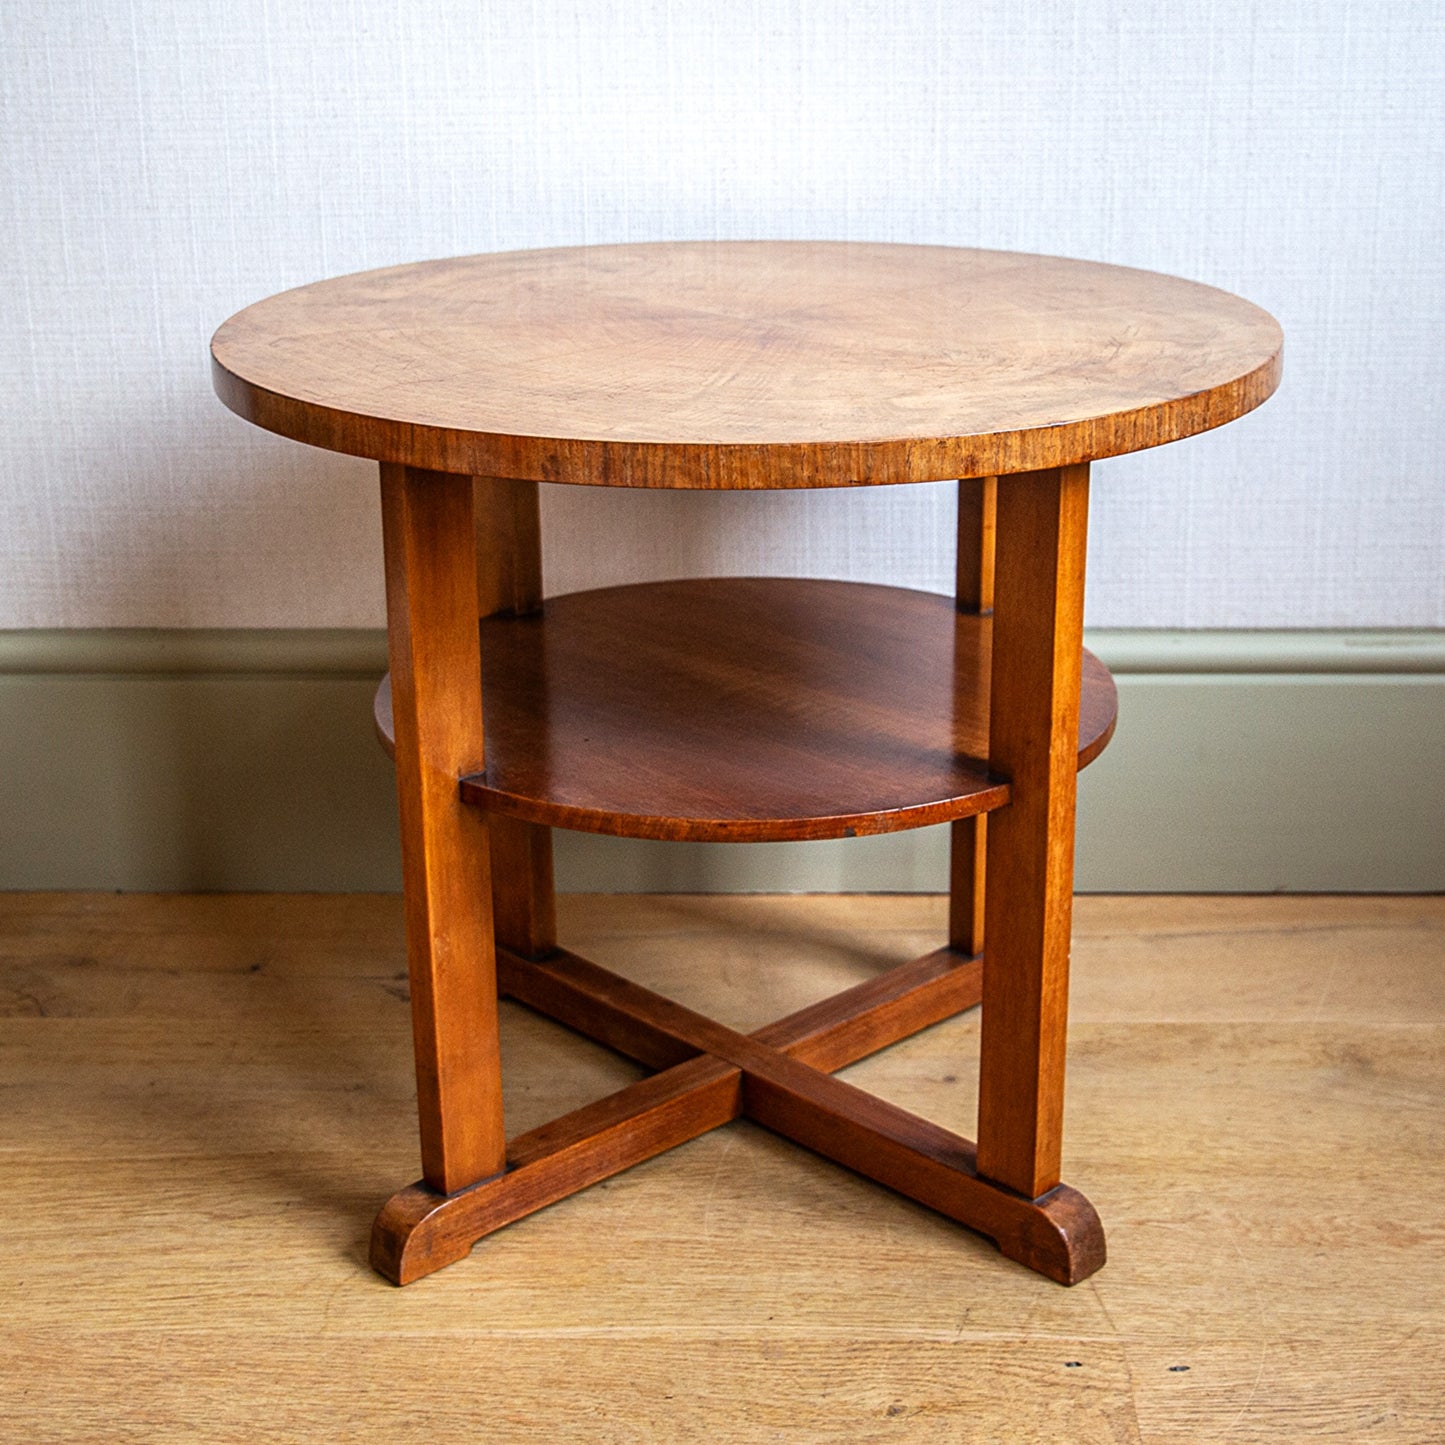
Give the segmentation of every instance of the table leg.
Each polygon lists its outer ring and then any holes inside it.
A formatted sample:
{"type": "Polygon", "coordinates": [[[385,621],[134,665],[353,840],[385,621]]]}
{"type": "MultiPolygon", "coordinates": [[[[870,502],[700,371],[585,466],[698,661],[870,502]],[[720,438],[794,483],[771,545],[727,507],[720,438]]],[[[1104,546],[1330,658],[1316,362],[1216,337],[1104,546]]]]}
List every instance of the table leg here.
{"type": "MultiPolygon", "coordinates": [[[[995,558],[996,478],[965,479],[958,483],[958,506],[956,572],[956,605],[959,612],[977,615],[991,615],[993,608],[995,558]]],[[[956,820],[951,826],[951,859],[949,921],[949,947],[971,957],[982,953],[984,945],[984,869],[986,853],[987,814],[956,820]]]]}
{"type": "MultiPolygon", "coordinates": [[[[520,615],[539,610],[544,603],[538,482],[494,477],[477,477],[472,481],[479,616],[520,615]]],[[[489,817],[492,849],[492,889],[497,943],[524,957],[538,960],[557,946],[551,828],[492,813],[489,817]]]]}
{"type": "Polygon", "coordinates": [[[484,814],[460,802],[458,778],[484,767],[471,478],[382,463],[381,482],[390,658],[405,911],[423,1172],[429,1186],[447,1195],[500,1172],[505,1163],[488,833],[484,814]]]}
{"type": "Polygon", "coordinates": [[[980,1074],[978,1172],[1032,1200],[1059,1183],[1071,910],[1088,483],[1087,465],[1005,477],[997,493],[997,573],[992,658],[990,763],[1011,782],[1011,801],[989,821],[980,1074]]]}

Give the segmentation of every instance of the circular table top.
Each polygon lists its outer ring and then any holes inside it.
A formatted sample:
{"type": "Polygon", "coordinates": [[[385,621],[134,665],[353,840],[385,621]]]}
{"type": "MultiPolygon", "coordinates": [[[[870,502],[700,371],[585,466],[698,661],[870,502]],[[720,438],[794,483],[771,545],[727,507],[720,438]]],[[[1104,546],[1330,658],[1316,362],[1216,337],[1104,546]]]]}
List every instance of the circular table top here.
{"type": "Polygon", "coordinates": [[[623,245],[491,254],[401,266],[323,281],[260,301],[225,322],[211,342],[216,390],[230,408],[260,426],[320,447],[435,470],[563,482],[690,488],[804,487],[922,481],[1043,469],[1139,450],[1217,427],[1257,407],[1279,384],[1282,333],[1269,314],[1230,293],[1160,274],[1067,259],[945,247],[849,243],[708,242],[623,245]]]}

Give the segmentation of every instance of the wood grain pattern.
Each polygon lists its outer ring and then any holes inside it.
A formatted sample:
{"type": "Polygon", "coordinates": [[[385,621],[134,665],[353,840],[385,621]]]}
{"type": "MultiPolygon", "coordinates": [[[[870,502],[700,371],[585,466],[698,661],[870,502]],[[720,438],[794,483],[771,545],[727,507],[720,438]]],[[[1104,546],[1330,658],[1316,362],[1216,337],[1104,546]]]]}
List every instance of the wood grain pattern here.
{"type": "Polygon", "coordinates": [[[980,1179],[971,1142],[840,1080],[797,1066],[782,1065],[745,1072],[744,1098],[748,1115],[759,1123],[994,1240],[1004,1255],[1060,1284],[1074,1285],[1096,1273],[1106,1262],[1104,1235],[1097,1214],[1086,1198],[1067,1186],[1057,1185],[1039,1199],[1024,1199],[980,1179]]]}
{"type": "Polygon", "coordinates": [[[505,984],[511,994],[600,1040],[652,1063],[667,1064],[681,1047],[699,1051],[655,1076],[641,1112],[635,1106],[639,1085],[592,1109],[603,1117],[604,1145],[594,1149],[569,1119],[560,1123],[567,1150],[535,1161],[538,1184],[515,1184],[510,1150],[508,1175],[447,1197],[419,1182],[393,1197],[379,1215],[373,1236],[372,1263],[396,1283],[406,1284],[459,1259],[468,1243],[540,1206],[658,1152],[657,1109],[664,1109],[671,1137],[691,1138],[740,1113],[993,1239],[1005,1255],[1061,1284],[1072,1285],[1096,1272],[1106,1262],[1103,1230],[1090,1203],[1073,1189],[1057,1186],[1040,1199],[1025,1199],[978,1177],[973,1143],[820,1071],[799,1055],[850,1062],[915,1030],[979,1000],[981,963],[944,950],[748,1036],[563,949],[540,962],[506,957],[505,984]],[[741,1092],[732,1094],[732,1114],[720,1119],[719,1089],[734,1083],[711,1071],[699,1077],[701,1059],[740,1070],[741,1092]]]}
{"type": "Polygon", "coordinates": [[[979,960],[968,959],[950,948],[942,948],[895,967],[766,1025],[753,1034],[757,1041],[815,1068],[834,1072],[933,1024],[975,1007],[981,999],[982,971],[979,960]]]}
{"type": "MultiPolygon", "coordinates": [[[[732,841],[846,836],[917,826],[996,806],[1006,794],[987,771],[986,683],[991,630],[989,620],[958,615],[948,599],[894,588],[798,579],[695,579],[602,590],[549,599],[541,616],[487,620],[482,629],[488,728],[488,773],[463,783],[463,796],[491,810],[558,826],[629,836],[732,841]]],[[[1085,705],[1077,732],[1079,766],[1095,758],[1112,735],[1118,696],[1106,669],[1089,654],[1083,661],[1085,705]]],[[[384,744],[391,736],[386,685],[377,696],[376,723],[384,744]]]]}
{"type": "Polygon", "coordinates": [[[997,494],[998,480],[995,476],[961,480],[958,484],[955,583],[955,601],[961,612],[991,616],[994,603],[996,560],[997,494]]]}
{"type": "Polygon", "coordinates": [[[637,244],[497,254],[404,266],[321,282],[262,301],[226,321],[212,340],[215,389],[228,406],[257,425],[332,450],[459,473],[575,483],[690,488],[774,488],[910,482],[1044,469],[1151,447],[1218,426],[1259,405],[1278,385],[1282,337],[1272,317],[1235,296],[1172,277],[1079,261],[944,247],[802,242],[637,244]]]}
{"type": "MultiPolygon", "coordinates": [[[[815,1069],[834,1072],[942,1020],[974,1007],[981,1001],[981,961],[965,958],[949,949],[937,949],[773,1021],[752,1033],[754,1043],[779,1051],[815,1069]]],[[[690,1025],[713,1022],[696,1015],[677,1016],[670,999],[627,981],[566,949],[545,960],[524,960],[503,950],[499,955],[499,977],[504,994],[653,1069],[668,1069],[702,1050],[701,1034],[689,1033],[690,1025]]]]}
{"type": "Polygon", "coordinates": [[[465,1257],[480,1238],[543,1207],[690,1140],[736,1117],[741,1071],[704,1054],[514,1140],[505,1174],[451,1196],[420,1182],[396,1193],[384,1206],[373,1227],[369,1255],[372,1267],[396,1285],[411,1283],[465,1257]]]}
{"type": "MultiPolygon", "coordinates": [[[[691,1023],[716,1039],[718,1026],[567,951],[536,963],[501,951],[499,977],[507,995],[647,1065],[664,1071],[529,1132],[508,1145],[506,1174],[449,1197],[420,1181],[391,1197],[374,1223],[369,1259],[393,1284],[409,1284],[463,1258],[480,1238],[543,1207],[714,1129],[744,1113],[744,1072],[737,1064],[697,1050],[697,1039],[682,1036],[691,1023]]],[[[980,963],[940,949],[775,1022],[755,1035],[757,1058],[771,1058],[777,1050],[812,1068],[840,1068],[978,1003],[981,990],[980,963]]],[[[1045,1273],[1066,1273],[1084,1256],[1076,1241],[1103,1238],[1083,1217],[1065,1220],[1060,1240],[1053,1216],[1068,1203],[1062,1195],[1043,1212],[987,1200],[982,1217],[1001,1234],[1000,1248],[1045,1273]],[[1044,1240],[1025,1258],[1020,1240],[1044,1240]]]]}
{"type": "Polygon", "coordinates": [[[527,967],[529,961],[504,949],[499,951],[499,985],[504,995],[653,1070],[667,1070],[696,1056],[700,1049],[641,1010],[618,1007],[613,1001],[578,985],[566,970],[566,965],[577,959],[569,950],[558,950],[543,961],[549,967],[527,967]]]}
{"type": "MultiPolygon", "coordinates": [[[[1081,650],[1088,459],[1148,447],[1225,423],[1260,403],[1279,381],[1280,332],[1269,316],[1235,297],[1163,276],[1055,259],[932,247],[755,243],[628,246],[467,258],[347,277],[277,296],[233,317],[213,338],[213,376],[220,396],[247,419],[297,439],[382,460],[398,757],[426,1179],[382,1210],[373,1256],[398,1281],[425,1273],[495,1226],[741,1111],[774,1129],[996,1238],[1004,1252],[1067,1284],[1103,1264],[1103,1234],[1088,1202],[1059,1185],[1076,773],[1113,730],[1113,684],[1081,650]],[[954,821],[950,947],[983,957],[978,1147],[772,1047],[556,947],[546,824],[651,838],[756,841],[849,836],[954,821]],[[609,589],[543,605],[537,481],[701,488],[809,487],[933,480],[961,477],[955,602],[883,588],[742,578],[609,589]],[[509,991],[665,1068],[647,1091],[591,1107],[592,1129],[563,1120],[556,1142],[489,1182],[477,1170],[502,1159],[495,1014],[475,1008],[492,975],[493,915],[486,826],[458,827],[463,801],[502,818],[492,830],[507,872],[495,895],[509,991]],[[493,756],[483,765],[483,671],[493,756]],[[706,1072],[681,1047],[741,1073],[706,1072]],[[466,612],[481,614],[480,667],[466,612]],[[996,809],[996,825],[961,825],[996,809]],[[468,873],[481,902],[460,896],[468,873]]],[[[853,999],[861,1011],[818,1026],[861,1045],[910,1011],[853,999]]],[[[376,720],[385,739],[391,699],[383,685],[376,720]]]]}
{"type": "Polygon", "coordinates": [[[1033,1198],[1058,1184],[1061,1150],[1077,767],[1073,743],[1078,727],[1088,488],[1087,466],[1008,478],[999,490],[989,746],[991,763],[1011,784],[1010,806],[991,819],[987,837],[986,939],[979,1114],[978,1168],[989,1177],[1033,1198]]]}
{"type": "Polygon", "coordinates": [[[950,833],[950,876],[949,885],[950,907],[948,934],[950,946],[970,955],[981,955],[984,949],[985,929],[985,881],[987,850],[987,814],[979,814],[974,817],[956,820],[952,823],[950,833]]]}
{"type": "Polygon", "coordinates": [[[556,946],[554,861],[550,828],[489,811],[487,819],[491,845],[491,877],[495,934],[497,942],[528,958],[542,957],[556,946]]]}
{"type": "MultiPolygon", "coordinates": [[[[955,604],[960,613],[991,618],[994,598],[997,478],[989,477],[958,482],[956,542],[956,575],[955,604]]],[[[984,886],[987,816],[981,813],[971,819],[955,820],[950,835],[949,945],[969,955],[981,954],[984,947],[984,886]]],[[[988,682],[981,678],[979,687],[986,692],[988,682]]]]}
{"type": "MultiPolygon", "coordinates": [[[[538,484],[509,478],[477,477],[472,480],[479,617],[515,617],[540,611],[544,593],[538,484]]],[[[554,866],[551,833],[547,827],[494,812],[487,815],[491,838],[494,923],[497,941],[526,957],[542,957],[556,945],[554,866]]]]}
{"type": "Polygon", "coordinates": [[[463,804],[456,789],[458,775],[484,767],[480,665],[475,640],[475,560],[472,537],[472,497],[469,479],[385,465],[381,477],[396,764],[423,1174],[434,1187],[449,1192],[499,1172],[504,1159],[500,1064],[498,1056],[488,833],[484,816],[463,804]]]}
{"type": "MultiPolygon", "coordinates": [[[[1076,901],[1066,1175],[1112,1223],[1110,1265],[1077,1290],[1054,1288],[939,1216],[740,1121],[528,1219],[417,1288],[396,1292],[368,1269],[365,1243],[379,1197],[414,1164],[403,903],[396,895],[1,894],[0,909],[0,1149],[10,1200],[0,1384],[8,1436],[31,1445],[192,1445],[199,1440],[410,1441],[423,1426],[435,1438],[593,1445],[610,1433],[637,1442],[1020,1442],[1274,1445],[1304,1439],[1439,1445],[1445,1384],[1445,1322],[1436,1270],[1445,1179],[1445,897],[1081,897],[1076,901]]],[[[562,896],[560,926],[574,948],[748,1028],[925,950],[946,924],[942,896],[562,896]]],[[[513,1129],[525,1131],[633,1078],[625,1062],[503,1002],[502,1031],[513,1129]]],[[[849,1081],[964,1133],[971,1119],[979,1021],[970,1013],[852,1066],[849,1081]]]]}
{"type": "Polygon", "coordinates": [[[544,594],[539,500],[537,483],[502,477],[479,476],[472,478],[478,590],[478,617],[523,615],[540,609],[544,594]]]}

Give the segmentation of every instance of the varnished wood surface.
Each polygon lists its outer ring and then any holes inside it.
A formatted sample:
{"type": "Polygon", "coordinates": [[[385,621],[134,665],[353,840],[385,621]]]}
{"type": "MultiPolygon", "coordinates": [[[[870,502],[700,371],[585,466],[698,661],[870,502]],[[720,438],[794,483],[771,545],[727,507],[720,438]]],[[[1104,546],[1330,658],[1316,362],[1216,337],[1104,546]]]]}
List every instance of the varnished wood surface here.
{"type": "Polygon", "coordinates": [[[475,544],[477,563],[478,617],[525,614],[540,607],[544,594],[538,484],[509,478],[479,476],[472,478],[475,544]]]}
{"type": "Polygon", "coordinates": [[[801,487],[922,481],[1048,468],[1147,448],[1221,425],[1259,405],[1278,385],[1282,341],[1277,323],[1257,307],[1216,289],[1153,273],[1055,258],[944,247],[802,242],[731,242],[630,245],[495,254],[417,264],[323,281],[258,302],[225,322],[212,341],[215,389],[229,407],[257,425],[329,449],[445,471],[574,483],[695,488],[801,487]]]}
{"type": "Polygon", "coordinates": [[[477,592],[471,480],[384,464],[381,475],[389,650],[394,699],[396,770],[423,1174],[434,1187],[450,1191],[495,1174],[503,1163],[505,1142],[498,1052],[488,823],[457,798],[456,777],[485,765],[480,667],[473,639],[477,592]]]}
{"type": "MultiPolygon", "coordinates": [[[[482,805],[539,823],[627,836],[742,841],[831,837],[888,831],[961,816],[1000,804],[1008,791],[986,772],[989,621],[958,614],[948,598],[896,588],[800,579],[697,579],[594,591],[548,599],[540,616],[488,619],[481,627],[487,742],[487,777],[463,784],[463,795],[482,805]]],[[[1085,708],[1079,730],[1079,765],[1096,757],[1112,733],[1118,698],[1106,668],[1085,654],[1085,708]]],[[[384,742],[391,735],[386,686],[377,697],[377,725],[384,742]]]]}
{"type": "MultiPolygon", "coordinates": [[[[405,1285],[465,1258],[480,1237],[752,1111],[759,1073],[822,1081],[812,1068],[838,1069],[978,1003],[981,965],[943,949],[903,964],[745,1037],[565,950],[536,963],[499,951],[504,994],[660,1072],[509,1142],[507,1174],[448,1198],[419,1183],[398,1192],[383,1207],[373,1229],[369,1260],[386,1279],[405,1285]],[[729,1043],[741,1049],[737,1057],[726,1057],[729,1043]]],[[[1102,1263],[1103,1234],[1088,1204],[1071,1191],[1039,1207],[980,1188],[973,1172],[959,1173],[959,1158],[972,1159],[968,1141],[952,1140],[932,1163],[937,1177],[921,1186],[897,1167],[858,1170],[914,1194],[994,1237],[1006,1254],[1070,1284],[1102,1263]]],[[[834,1124],[851,1168],[881,1145],[879,1115],[891,1126],[887,1142],[908,1161],[946,1132],[839,1084],[834,1091],[858,1097],[869,1110],[873,1148],[828,1097],[817,1112],[834,1124]]],[[[774,1113],[779,1133],[790,1134],[789,1115],[774,1113]]],[[[820,1139],[810,1133],[806,1142],[823,1152],[820,1139]]]]}
{"type": "MultiPolygon", "coordinates": [[[[518,616],[539,610],[544,596],[538,484],[506,478],[478,477],[473,479],[473,512],[479,617],[518,616]]],[[[487,819],[491,842],[493,910],[497,941],[528,958],[541,956],[556,944],[552,838],[548,828],[493,811],[487,819]]]]}
{"type": "Polygon", "coordinates": [[[1058,1183],[1061,1155],[1077,772],[1073,739],[1078,729],[1089,477],[1086,466],[1014,478],[998,497],[989,745],[991,762],[1011,781],[1010,806],[991,819],[986,833],[985,962],[978,1144],[979,1172],[1032,1198],[1058,1183]]]}
{"type": "MultiPolygon", "coordinates": [[[[956,574],[955,601],[959,613],[986,616],[992,615],[995,583],[997,478],[964,479],[957,484],[956,574]]],[[[979,814],[972,818],[955,820],[950,832],[949,946],[971,956],[983,952],[987,814],[979,814]]]]}
{"type": "MultiPolygon", "coordinates": [[[[1103,1232],[1092,1206],[1072,1189],[1060,1188],[1035,1202],[994,1188],[978,1178],[971,1141],[804,1063],[791,1049],[792,1020],[779,1020],[763,1032],[783,1043],[777,1051],[757,1035],[746,1035],[575,955],[564,953],[528,968],[602,1010],[639,1021],[743,1070],[742,1112],[780,1134],[983,1233],[995,1241],[1003,1253],[1059,1283],[1074,1284],[1098,1271],[1105,1259],[1103,1232]]],[[[830,1035],[852,1037],[866,1054],[890,1040],[877,1026],[860,1034],[851,1028],[847,1005],[834,1002],[836,1021],[820,1042],[824,1050],[837,1048],[830,1035]]],[[[954,968],[967,987],[962,1001],[970,1008],[979,998],[978,962],[955,957],[954,968]]],[[[917,993],[931,999],[937,992],[926,983],[917,993]]],[[[915,962],[926,967],[939,957],[934,952],[915,962]]],[[[886,1015],[894,1024],[903,1022],[890,1010],[886,1015]]]]}
{"type": "MultiPolygon", "coordinates": [[[[969,1441],[1250,1445],[1316,1439],[1434,1445],[1445,1432],[1445,1322],[1436,1275],[1445,1169],[1445,899],[1081,898],[1076,904],[1067,1171],[1110,1222],[1111,1264],[1081,1289],[1061,1291],[940,1218],[745,1124],[734,1124],[513,1226],[461,1267],[399,1292],[370,1272],[365,1248],[377,1200],[416,1168],[402,914],[398,898],[53,895],[0,895],[0,1153],[7,1183],[3,1432],[30,1445],[268,1439],[379,1441],[451,1437],[523,1442],[969,1441]]],[[[744,1031],[923,951],[945,926],[942,898],[562,898],[562,930],[579,949],[744,1031]]],[[[525,1132],[636,1077],[629,1065],[510,1004],[501,1007],[512,1128],[525,1132]]],[[[847,1071],[846,1078],[951,1128],[968,1128],[977,1068],[977,1016],[944,1024],[847,1071]]]]}

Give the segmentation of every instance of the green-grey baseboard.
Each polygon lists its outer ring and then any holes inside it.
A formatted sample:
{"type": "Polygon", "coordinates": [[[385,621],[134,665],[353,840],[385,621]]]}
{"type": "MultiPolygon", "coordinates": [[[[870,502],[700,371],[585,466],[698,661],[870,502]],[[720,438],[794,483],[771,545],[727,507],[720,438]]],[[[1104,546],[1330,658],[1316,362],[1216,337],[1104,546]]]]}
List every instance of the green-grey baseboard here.
{"type": "MultiPolygon", "coordinates": [[[[15,889],[349,891],[399,887],[393,776],[371,730],[370,699],[385,660],[384,638],[373,631],[101,631],[0,633],[0,728],[6,743],[0,777],[0,887],[15,889]]],[[[1439,891],[1445,888],[1445,632],[1091,632],[1088,641],[1120,681],[1120,725],[1112,745],[1080,780],[1077,882],[1082,891],[1439,891]]],[[[668,844],[557,832],[558,886],[571,891],[941,891],[947,878],[946,827],[839,842],[741,845],[668,844]]]]}

